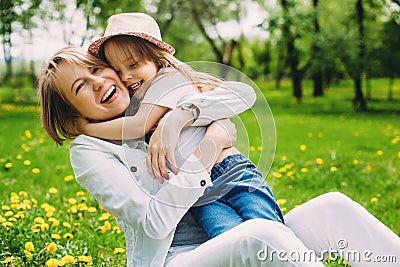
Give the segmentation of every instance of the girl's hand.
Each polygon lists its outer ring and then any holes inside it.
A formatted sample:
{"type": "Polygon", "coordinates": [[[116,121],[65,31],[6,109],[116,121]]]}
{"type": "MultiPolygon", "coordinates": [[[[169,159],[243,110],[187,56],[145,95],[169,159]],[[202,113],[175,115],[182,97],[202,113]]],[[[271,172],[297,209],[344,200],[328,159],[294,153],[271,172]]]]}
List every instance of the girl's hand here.
{"type": "Polygon", "coordinates": [[[236,129],[235,124],[230,121],[230,119],[221,119],[210,124],[208,127],[204,137],[213,140],[223,148],[228,148],[234,146],[236,143],[237,137],[237,133],[236,129]]]}

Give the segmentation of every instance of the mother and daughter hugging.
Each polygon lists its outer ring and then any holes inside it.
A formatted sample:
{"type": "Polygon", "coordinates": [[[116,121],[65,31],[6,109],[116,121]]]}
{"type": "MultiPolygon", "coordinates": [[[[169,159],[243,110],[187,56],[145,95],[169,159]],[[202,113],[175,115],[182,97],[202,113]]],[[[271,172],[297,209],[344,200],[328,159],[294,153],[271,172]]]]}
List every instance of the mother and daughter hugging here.
{"type": "Polygon", "coordinates": [[[124,232],[128,266],[323,266],[326,248],[336,249],[353,266],[383,266],[364,258],[356,260],[346,256],[346,251],[371,251],[376,255],[395,255],[400,261],[400,238],[359,204],[340,193],[334,192],[323,194],[295,208],[283,216],[270,188],[254,164],[234,147],[236,131],[229,118],[250,108],[255,103],[255,94],[250,86],[240,82],[226,81],[205,73],[196,71],[173,56],[175,49],[163,41],[156,21],[146,13],[121,13],[110,17],[104,36],[92,43],[87,51],[81,47],[69,46],[60,50],[49,59],[39,80],[42,125],[49,136],[61,146],[67,139],[72,140],[70,146],[70,160],[77,181],[114,216],[124,232]],[[259,254],[268,251],[282,252],[285,257],[278,257],[276,253],[266,257],[259,254]],[[313,257],[289,257],[293,251],[300,255],[312,252],[313,257]],[[345,237],[348,247],[338,247],[336,243],[345,237]]]}

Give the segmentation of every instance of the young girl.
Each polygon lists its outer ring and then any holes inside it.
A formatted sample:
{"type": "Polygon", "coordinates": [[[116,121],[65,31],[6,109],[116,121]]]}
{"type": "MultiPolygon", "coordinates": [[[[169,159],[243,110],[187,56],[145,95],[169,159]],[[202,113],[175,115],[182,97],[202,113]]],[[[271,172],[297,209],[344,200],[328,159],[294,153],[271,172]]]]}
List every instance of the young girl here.
{"type": "MultiPolygon", "coordinates": [[[[177,107],[192,110],[196,119],[194,124],[180,132],[180,128],[162,144],[154,144],[160,148],[158,153],[150,156],[155,176],[162,176],[168,179],[168,172],[165,167],[165,157],[170,163],[171,169],[176,173],[188,156],[192,154],[203,136],[207,125],[213,119],[202,116],[196,107],[199,103],[189,106],[181,106],[182,101],[192,98],[203,90],[202,94],[210,94],[209,101],[213,101],[216,110],[227,113],[225,117],[230,117],[236,114],[227,99],[223,99],[224,91],[228,88],[241,91],[240,96],[247,90],[249,95],[254,93],[248,85],[236,82],[224,82],[204,73],[195,72],[177,60],[173,55],[174,49],[169,45],[161,41],[161,36],[157,23],[150,16],[140,13],[124,13],[110,17],[105,36],[92,43],[88,51],[103,59],[113,67],[132,94],[142,100],[136,115],[105,122],[81,124],[83,132],[94,137],[109,139],[132,139],[139,138],[147,134],[168,111],[177,107]],[[176,158],[166,146],[175,148],[176,158]],[[215,91],[221,91],[218,98],[215,98],[215,91]],[[214,88],[212,93],[203,88],[214,88]]],[[[232,228],[246,220],[257,218],[262,218],[283,223],[283,216],[270,189],[259,172],[251,161],[239,153],[238,149],[232,148],[224,151],[224,159],[211,168],[211,178],[214,184],[198,202],[192,211],[196,219],[210,237],[214,237],[232,228]]],[[[111,88],[101,101],[104,103],[112,102],[115,90],[111,88]]],[[[252,106],[256,99],[247,100],[243,99],[245,107],[242,111],[252,106]]],[[[168,119],[164,119],[164,123],[169,123],[168,119]]],[[[150,142],[150,146],[155,145],[150,142]]]]}

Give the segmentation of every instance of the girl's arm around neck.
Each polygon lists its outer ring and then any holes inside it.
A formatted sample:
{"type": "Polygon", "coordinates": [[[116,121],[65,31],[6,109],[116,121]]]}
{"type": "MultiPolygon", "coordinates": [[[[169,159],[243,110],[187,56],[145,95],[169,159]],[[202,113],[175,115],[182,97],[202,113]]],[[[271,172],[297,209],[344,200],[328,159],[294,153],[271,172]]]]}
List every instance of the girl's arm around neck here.
{"type": "Polygon", "coordinates": [[[169,109],[170,108],[151,104],[141,104],[137,112],[134,116],[127,116],[102,122],[88,123],[86,125],[82,125],[82,131],[87,135],[99,138],[112,140],[133,139],[140,138],[149,132],[169,109]]]}

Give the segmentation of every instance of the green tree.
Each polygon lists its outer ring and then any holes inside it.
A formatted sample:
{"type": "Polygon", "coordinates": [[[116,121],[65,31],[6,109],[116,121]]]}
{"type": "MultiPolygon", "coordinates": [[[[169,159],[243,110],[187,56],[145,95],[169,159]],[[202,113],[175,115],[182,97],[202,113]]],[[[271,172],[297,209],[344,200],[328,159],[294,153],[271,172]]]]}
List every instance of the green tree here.
{"type": "Polygon", "coordinates": [[[12,68],[12,58],[11,51],[13,44],[11,38],[13,32],[24,29],[27,30],[31,30],[36,24],[32,19],[35,15],[38,10],[42,0],[0,0],[0,36],[2,40],[2,43],[6,67],[5,80],[11,77],[13,73],[12,68]]]}

